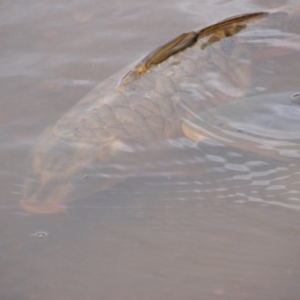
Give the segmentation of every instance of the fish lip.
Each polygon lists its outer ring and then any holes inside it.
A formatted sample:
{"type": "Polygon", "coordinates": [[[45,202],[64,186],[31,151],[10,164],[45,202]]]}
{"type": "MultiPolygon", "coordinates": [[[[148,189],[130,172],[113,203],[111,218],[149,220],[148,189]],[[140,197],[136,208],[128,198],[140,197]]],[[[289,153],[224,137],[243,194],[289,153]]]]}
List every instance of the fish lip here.
{"type": "Polygon", "coordinates": [[[39,201],[23,198],[19,201],[21,206],[26,212],[30,213],[41,214],[49,214],[62,213],[66,212],[66,206],[53,203],[40,203],[39,201]]]}

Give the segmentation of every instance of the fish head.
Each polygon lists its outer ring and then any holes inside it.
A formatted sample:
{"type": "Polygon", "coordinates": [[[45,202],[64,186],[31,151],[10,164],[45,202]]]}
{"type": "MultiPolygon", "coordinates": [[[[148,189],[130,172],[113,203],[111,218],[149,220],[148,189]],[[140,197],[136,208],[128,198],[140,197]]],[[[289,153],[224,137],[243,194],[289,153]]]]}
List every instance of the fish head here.
{"type": "Polygon", "coordinates": [[[99,144],[74,141],[69,141],[48,136],[42,139],[33,150],[30,161],[30,170],[24,182],[23,195],[20,204],[25,211],[32,213],[52,214],[66,211],[67,205],[71,202],[82,199],[98,191],[109,189],[116,184],[125,180],[128,175],[128,168],[132,171],[134,162],[138,161],[136,153],[130,144],[117,140],[112,140],[99,144]]]}
{"type": "Polygon", "coordinates": [[[24,181],[23,194],[20,204],[25,211],[32,213],[38,213],[51,214],[66,211],[67,204],[72,201],[84,198],[99,188],[101,178],[96,178],[96,170],[95,166],[99,164],[92,144],[86,144],[59,139],[52,136],[46,136],[35,146],[31,154],[28,174],[24,181]]]}

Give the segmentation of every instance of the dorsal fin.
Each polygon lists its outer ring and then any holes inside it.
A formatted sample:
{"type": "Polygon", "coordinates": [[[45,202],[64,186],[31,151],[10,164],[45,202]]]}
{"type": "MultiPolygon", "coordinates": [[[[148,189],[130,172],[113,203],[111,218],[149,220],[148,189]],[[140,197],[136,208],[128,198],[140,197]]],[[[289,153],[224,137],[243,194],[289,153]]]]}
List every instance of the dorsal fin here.
{"type": "Polygon", "coordinates": [[[231,25],[243,22],[259,17],[265,16],[269,14],[268,12],[255,12],[257,13],[252,13],[244,14],[228,18],[224,19],[224,20],[204,28],[198,31],[198,38],[200,38],[209,34],[217,30],[228,26],[231,25]]]}
{"type": "MultiPolygon", "coordinates": [[[[231,25],[238,24],[249,20],[257,17],[261,17],[267,15],[267,12],[259,12],[255,13],[252,13],[240,15],[233,17],[228,18],[222,21],[209,26],[202,29],[198,31],[192,31],[188,33],[184,33],[153,51],[149,54],[139,63],[123,77],[121,81],[120,86],[127,84],[145,72],[150,69],[150,67],[158,64],[164,61],[173,55],[191,46],[196,43],[198,39],[213,33],[218,30],[223,29],[231,25]]],[[[231,36],[235,34],[246,26],[237,26],[235,31],[230,30],[230,34],[225,36],[231,36]]]]}
{"type": "Polygon", "coordinates": [[[161,46],[149,54],[139,63],[122,78],[121,85],[126,84],[130,82],[139,75],[145,73],[151,66],[156,65],[162,62],[171,56],[188,47],[194,44],[197,40],[198,33],[193,31],[188,33],[184,33],[167,43],[161,46]]]}

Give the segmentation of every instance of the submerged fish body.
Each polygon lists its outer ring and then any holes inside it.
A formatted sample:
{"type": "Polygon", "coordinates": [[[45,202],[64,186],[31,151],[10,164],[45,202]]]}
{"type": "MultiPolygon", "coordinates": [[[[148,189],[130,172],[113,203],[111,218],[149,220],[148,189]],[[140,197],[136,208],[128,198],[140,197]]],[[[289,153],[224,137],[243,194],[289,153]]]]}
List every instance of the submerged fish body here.
{"type": "Polygon", "coordinates": [[[151,160],[149,149],[167,140],[183,136],[197,140],[189,123],[199,112],[231,102],[245,95],[249,86],[253,61],[258,53],[263,52],[265,35],[268,31],[277,29],[290,33],[300,34],[300,4],[279,11],[267,13],[262,12],[242,15],[228,19],[198,31],[194,31],[182,35],[152,52],[143,60],[123,76],[117,75],[104,81],[61,118],[54,127],[45,132],[33,150],[31,160],[31,169],[24,183],[24,193],[21,204],[25,211],[39,213],[53,213],[64,211],[70,201],[83,198],[91,193],[109,188],[129,176],[140,172],[145,162],[151,160]]]}

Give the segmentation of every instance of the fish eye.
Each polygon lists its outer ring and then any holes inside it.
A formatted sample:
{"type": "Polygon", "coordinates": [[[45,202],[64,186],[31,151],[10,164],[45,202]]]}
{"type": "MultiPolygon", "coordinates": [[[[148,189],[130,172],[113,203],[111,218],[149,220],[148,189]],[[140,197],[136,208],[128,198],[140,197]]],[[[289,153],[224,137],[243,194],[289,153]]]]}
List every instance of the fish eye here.
{"type": "Polygon", "coordinates": [[[90,174],[86,174],[82,176],[82,180],[85,181],[89,180],[90,178],[90,174]]]}

